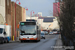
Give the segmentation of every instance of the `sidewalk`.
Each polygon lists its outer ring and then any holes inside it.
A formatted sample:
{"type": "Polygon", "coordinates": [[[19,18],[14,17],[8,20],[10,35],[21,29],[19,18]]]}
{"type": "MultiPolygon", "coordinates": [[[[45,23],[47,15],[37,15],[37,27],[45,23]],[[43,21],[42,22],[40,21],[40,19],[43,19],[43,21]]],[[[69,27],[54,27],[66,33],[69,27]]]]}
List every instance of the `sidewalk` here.
{"type": "Polygon", "coordinates": [[[11,41],[13,40],[9,41],[9,43],[15,43],[17,41],[11,41]]]}
{"type": "Polygon", "coordinates": [[[12,43],[19,42],[19,38],[16,38],[16,42],[14,39],[14,41],[12,40],[8,42],[12,43]]]}
{"type": "Polygon", "coordinates": [[[59,35],[59,36],[54,47],[55,47],[54,50],[65,50],[62,46],[61,35],[59,35]]]}

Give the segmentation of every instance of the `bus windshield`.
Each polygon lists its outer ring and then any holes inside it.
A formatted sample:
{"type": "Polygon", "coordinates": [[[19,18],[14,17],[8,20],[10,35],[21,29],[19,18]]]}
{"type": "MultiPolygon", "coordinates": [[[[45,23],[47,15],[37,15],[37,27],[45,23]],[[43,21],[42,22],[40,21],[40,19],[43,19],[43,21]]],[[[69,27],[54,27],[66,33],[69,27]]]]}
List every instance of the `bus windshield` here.
{"type": "Polygon", "coordinates": [[[2,34],[3,30],[3,28],[0,28],[0,34],[2,34]]]}
{"type": "Polygon", "coordinates": [[[24,26],[20,26],[21,34],[24,35],[35,35],[36,33],[36,29],[35,25],[22,25],[24,26]]]}

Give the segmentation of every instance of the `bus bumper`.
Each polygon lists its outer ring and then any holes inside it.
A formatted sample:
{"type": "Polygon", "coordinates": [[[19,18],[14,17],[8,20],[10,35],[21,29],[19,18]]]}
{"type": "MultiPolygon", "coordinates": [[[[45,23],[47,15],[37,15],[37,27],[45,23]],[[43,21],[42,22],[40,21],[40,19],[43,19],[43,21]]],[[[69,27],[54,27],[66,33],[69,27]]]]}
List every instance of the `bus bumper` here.
{"type": "Polygon", "coordinates": [[[37,38],[19,38],[19,40],[37,40],[37,38]]]}

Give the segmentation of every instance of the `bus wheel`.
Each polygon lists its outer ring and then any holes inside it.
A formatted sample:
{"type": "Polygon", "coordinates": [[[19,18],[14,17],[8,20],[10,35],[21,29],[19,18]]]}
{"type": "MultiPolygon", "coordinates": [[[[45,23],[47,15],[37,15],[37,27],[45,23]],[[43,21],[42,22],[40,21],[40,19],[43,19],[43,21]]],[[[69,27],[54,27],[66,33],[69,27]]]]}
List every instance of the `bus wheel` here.
{"type": "Polygon", "coordinates": [[[41,41],[39,40],[35,41],[37,42],[41,41]]]}
{"type": "Polygon", "coordinates": [[[40,40],[37,41],[40,42],[40,40]]]}
{"type": "Polygon", "coordinates": [[[21,44],[23,41],[24,40],[21,40],[21,44]]]}
{"type": "Polygon", "coordinates": [[[40,40],[39,39],[39,41],[40,41],[40,40]]]}

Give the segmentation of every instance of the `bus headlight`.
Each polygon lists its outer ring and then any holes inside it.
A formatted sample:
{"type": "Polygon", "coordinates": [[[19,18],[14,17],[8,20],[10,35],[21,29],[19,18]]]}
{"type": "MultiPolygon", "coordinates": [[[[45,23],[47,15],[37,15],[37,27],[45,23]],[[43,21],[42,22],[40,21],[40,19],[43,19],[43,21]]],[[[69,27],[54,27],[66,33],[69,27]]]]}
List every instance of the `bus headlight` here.
{"type": "Polygon", "coordinates": [[[33,35],[35,36],[31,36],[34,38],[36,38],[36,35],[33,35]]]}
{"type": "Polygon", "coordinates": [[[21,40],[23,37],[24,36],[20,36],[21,40]]]}

